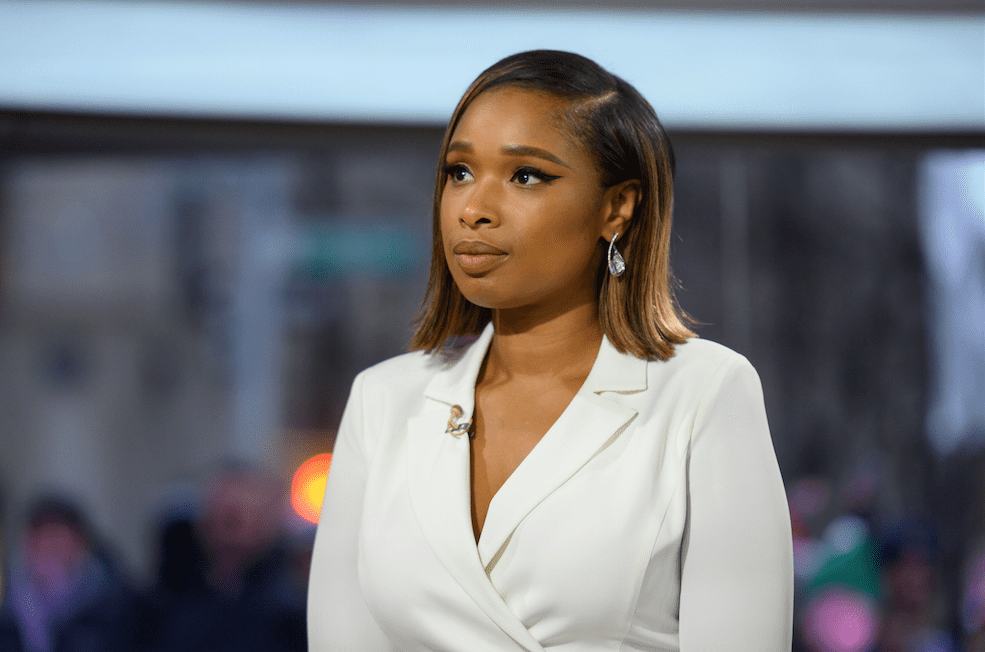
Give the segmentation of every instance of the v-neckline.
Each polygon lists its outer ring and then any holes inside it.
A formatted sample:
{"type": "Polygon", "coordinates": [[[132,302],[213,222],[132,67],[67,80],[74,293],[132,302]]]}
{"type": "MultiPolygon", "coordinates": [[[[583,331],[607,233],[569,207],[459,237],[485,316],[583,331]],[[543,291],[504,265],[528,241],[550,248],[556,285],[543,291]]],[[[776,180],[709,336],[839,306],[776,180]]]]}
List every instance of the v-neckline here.
{"type": "MultiPolygon", "coordinates": [[[[517,482],[518,473],[522,476],[531,464],[530,460],[532,456],[536,458],[535,453],[544,448],[544,443],[565,419],[580,395],[586,391],[596,369],[605,341],[604,334],[591,367],[585,378],[559,415],[490,497],[485,513],[482,526],[476,535],[476,523],[473,517],[473,506],[475,498],[472,457],[474,446],[470,436],[468,444],[468,493],[470,523],[472,527],[472,536],[481,551],[483,534],[487,531],[486,526],[495,506],[503,500],[496,501],[503,493],[504,487],[511,486],[517,482]]],[[[477,408],[477,394],[478,378],[492,346],[491,336],[483,352],[478,372],[472,387],[473,417],[477,408]]]]}
{"type": "MultiPolygon", "coordinates": [[[[585,383],[562,414],[493,497],[477,543],[471,520],[471,494],[469,441],[466,435],[456,436],[449,428],[449,408],[460,407],[462,416],[454,422],[464,424],[473,412],[475,382],[493,332],[490,323],[477,340],[454,357],[432,357],[436,369],[423,394],[429,400],[407,424],[406,474],[408,494],[421,529],[437,556],[464,588],[472,586],[481,579],[489,580],[504,550],[528,515],[569,481],[613,439],[629,428],[639,414],[622,396],[635,394],[647,389],[647,361],[620,353],[604,338],[595,363],[585,383]]],[[[489,590],[474,595],[483,609],[499,618],[506,609],[490,583],[489,590]]]]}

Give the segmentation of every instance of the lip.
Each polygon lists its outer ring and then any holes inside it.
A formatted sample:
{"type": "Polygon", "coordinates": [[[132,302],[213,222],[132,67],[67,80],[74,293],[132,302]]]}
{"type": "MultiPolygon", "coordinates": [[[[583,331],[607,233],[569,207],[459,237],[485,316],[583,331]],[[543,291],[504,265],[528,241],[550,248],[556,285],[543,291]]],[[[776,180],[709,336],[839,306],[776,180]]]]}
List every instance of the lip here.
{"type": "Polygon", "coordinates": [[[457,264],[461,270],[470,276],[480,276],[490,271],[508,257],[506,252],[488,243],[480,241],[462,241],[455,244],[452,249],[457,264]]]}
{"type": "Polygon", "coordinates": [[[486,255],[504,255],[506,252],[486,242],[475,240],[464,240],[456,243],[452,249],[453,253],[473,256],[486,255]]]}

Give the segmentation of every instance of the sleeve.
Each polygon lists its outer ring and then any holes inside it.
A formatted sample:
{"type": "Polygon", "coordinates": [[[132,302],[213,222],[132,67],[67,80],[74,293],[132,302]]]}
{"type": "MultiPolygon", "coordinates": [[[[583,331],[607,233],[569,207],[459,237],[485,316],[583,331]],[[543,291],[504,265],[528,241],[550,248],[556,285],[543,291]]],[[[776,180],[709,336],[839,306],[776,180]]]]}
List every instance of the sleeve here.
{"type": "Polygon", "coordinates": [[[793,564],[791,527],[787,501],[768,427],[759,376],[745,358],[738,357],[721,365],[697,412],[688,455],[688,518],[682,550],[679,632],[681,652],[789,652],[791,648],[793,611],[793,564]]]}
{"type": "Polygon", "coordinates": [[[362,378],[361,374],[354,382],[338,431],[322,509],[313,549],[308,593],[307,626],[310,652],[390,652],[393,648],[366,607],[358,577],[358,544],[365,490],[367,467],[363,441],[364,413],[362,378]]]}

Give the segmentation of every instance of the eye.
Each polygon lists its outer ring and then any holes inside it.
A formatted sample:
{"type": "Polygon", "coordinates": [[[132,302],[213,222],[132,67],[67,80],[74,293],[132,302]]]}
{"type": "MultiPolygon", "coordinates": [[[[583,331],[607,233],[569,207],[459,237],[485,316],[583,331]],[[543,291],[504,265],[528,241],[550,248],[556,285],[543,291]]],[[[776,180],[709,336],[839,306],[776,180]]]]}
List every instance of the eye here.
{"type": "Polygon", "coordinates": [[[524,186],[531,186],[555,180],[561,177],[548,174],[536,168],[530,167],[521,167],[513,174],[512,181],[524,186]]]}
{"type": "Polygon", "coordinates": [[[445,165],[445,175],[454,183],[460,183],[468,181],[472,176],[470,171],[463,164],[445,165]]]}

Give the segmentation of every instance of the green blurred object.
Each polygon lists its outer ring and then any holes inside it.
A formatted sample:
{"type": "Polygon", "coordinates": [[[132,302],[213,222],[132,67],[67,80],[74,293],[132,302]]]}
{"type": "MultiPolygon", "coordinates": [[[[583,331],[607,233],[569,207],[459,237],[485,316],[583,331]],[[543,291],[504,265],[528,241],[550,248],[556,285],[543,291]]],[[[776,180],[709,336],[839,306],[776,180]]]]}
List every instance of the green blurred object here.
{"type": "Polygon", "coordinates": [[[870,597],[879,604],[883,599],[877,546],[870,535],[867,523],[856,517],[842,517],[831,524],[825,533],[824,539],[831,555],[821,565],[816,574],[808,581],[806,589],[809,595],[817,590],[835,584],[856,590],[870,597]]]}
{"type": "Polygon", "coordinates": [[[397,225],[360,225],[349,222],[341,222],[311,228],[301,232],[293,267],[295,274],[312,281],[345,276],[362,276],[379,277],[397,275],[408,271],[427,258],[427,252],[420,252],[415,233],[397,225]]]}

